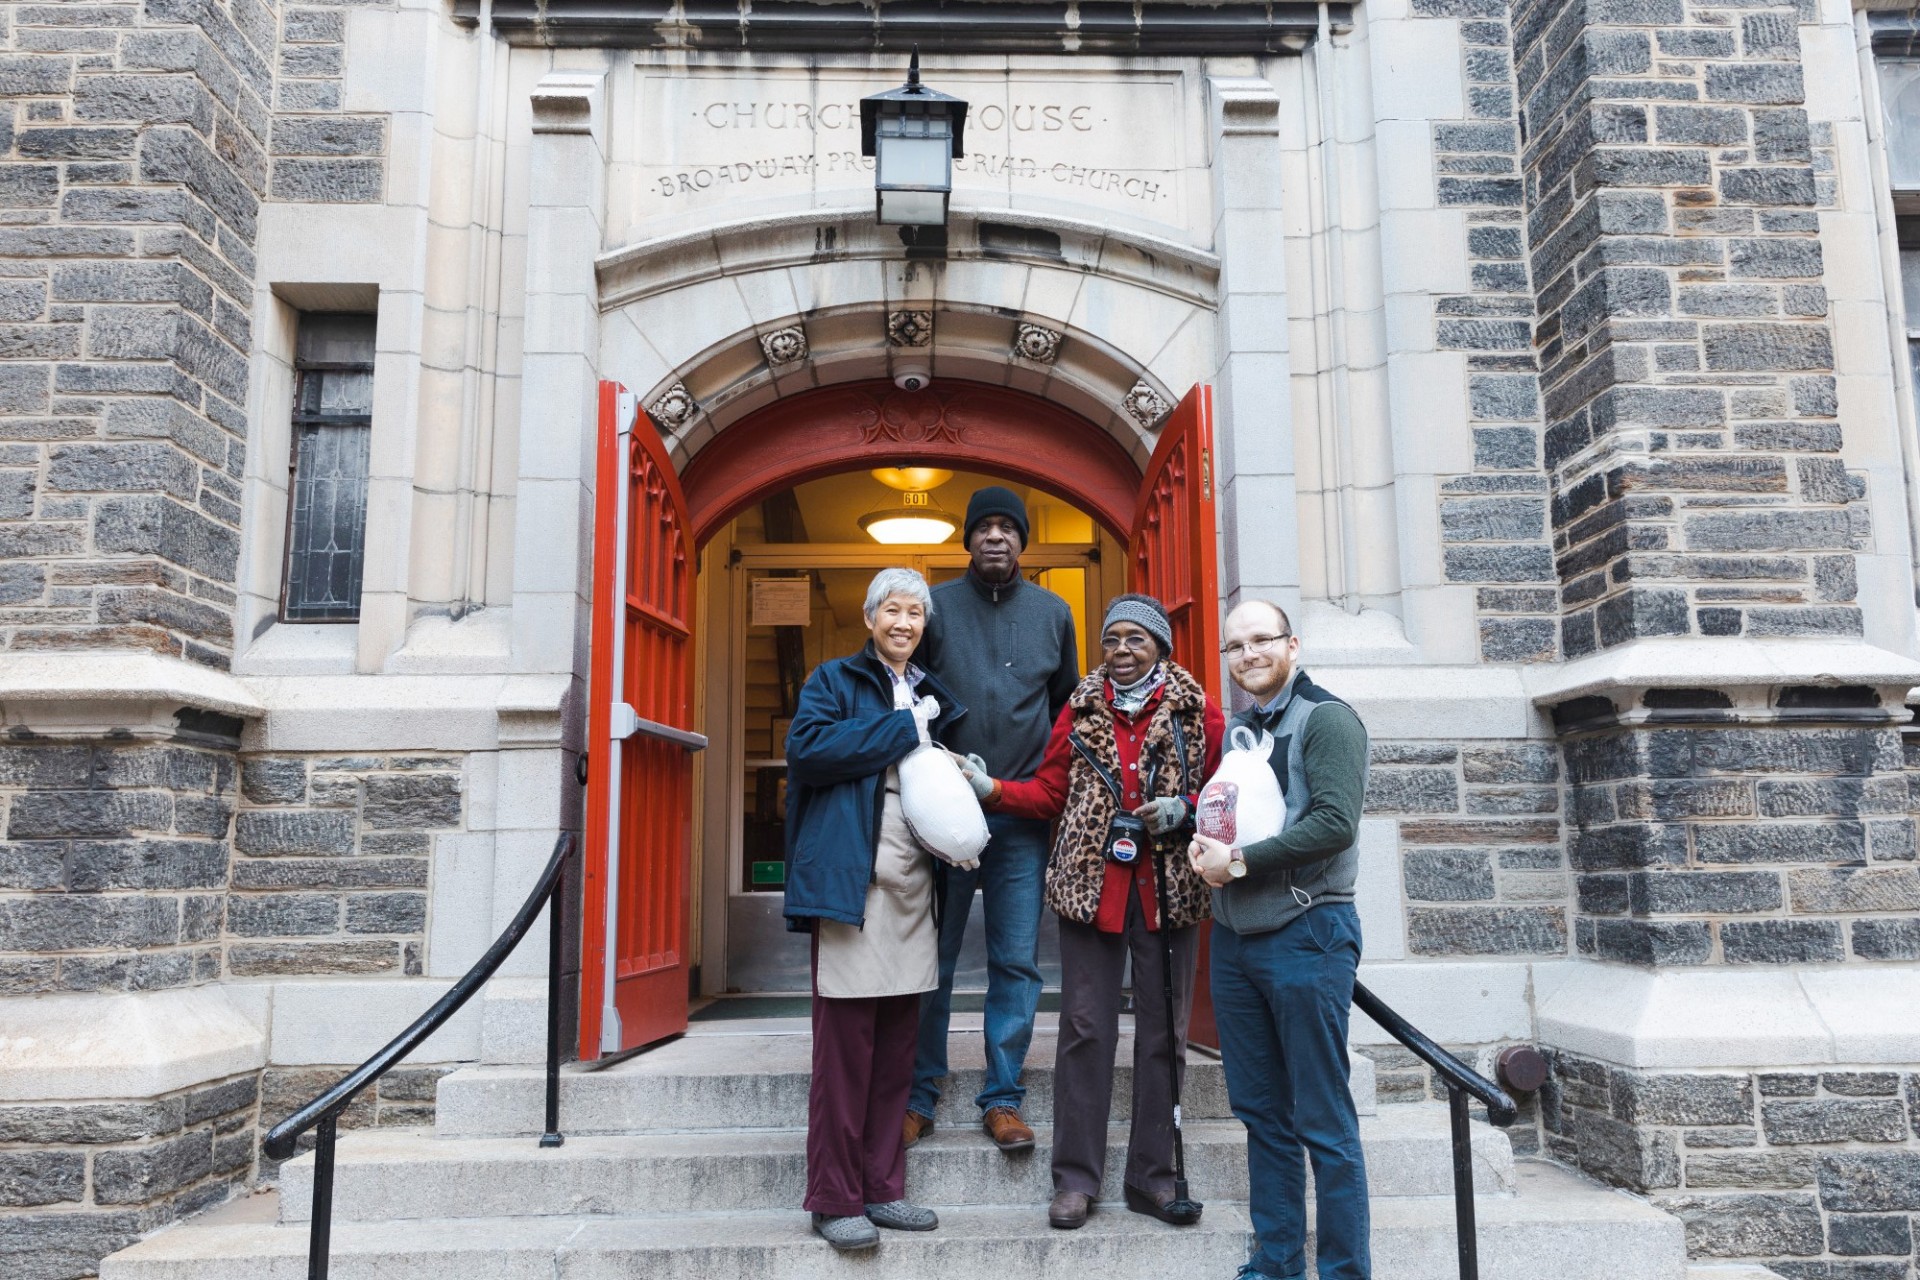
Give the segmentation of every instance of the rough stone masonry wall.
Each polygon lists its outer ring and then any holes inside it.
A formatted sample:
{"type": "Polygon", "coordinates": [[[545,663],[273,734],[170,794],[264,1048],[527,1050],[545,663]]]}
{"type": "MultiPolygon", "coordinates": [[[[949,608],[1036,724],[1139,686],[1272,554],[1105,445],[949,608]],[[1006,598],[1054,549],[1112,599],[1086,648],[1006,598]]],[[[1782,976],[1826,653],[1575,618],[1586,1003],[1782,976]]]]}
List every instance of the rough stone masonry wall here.
{"type": "Polygon", "coordinates": [[[1816,208],[1832,185],[1806,112],[1796,7],[1695,0],[1515,0],[1513,36],[1522,106],[1524,183],[1547,425],[1544,460],[1552,478],[1552,518],[1563,606],[1562,651],[1571,658],[1641,636],[1859,635],[1853,555],[1868,531],[1863,479],[1844,470],[1816,208]]]}
{"type": "Polygon", "coordinates": [[[0,398],[0,599],[0,634],[12,650],[144,649],[223,666],[231,649],[231,609],[238,556],[254,241],[266,176],[275,16],[256,0],[150,0],[145,4],[7,5],[0,79],[0,398]]]}
{"type": "Polygon", "coordinates": [[[10,1280],[68,1280],[97,1274],[98,1260],[157,1227],[218,1202],[250,1184],[255,1164],[258,1077],[250,1073],[145,1100],[108,1102],[0,1104],[0,1272],[10,1280]]]}
{"type": "MultiPolygon", "coordinates": [[[[1569,856],[1577,881],[1576,945],[1583,956],[1643,965],[1822,963],[1920,959],[1920,882],[1910,762],[1899,733],[1877,708],[1806,709],[1800,724],[1740,724],[1729,709],[1717,726],[1709,718],[1727,697],[1710,690],[1668,690],[1653,698],[1655,713],[1696,723],[1662,727],[1600,728],[1567,737],[1569,856]],[[1869,720],[1846,724],[1848,711],[1869,720]]],[[[1834,691],[1807,689],[1782,701],[1829,701],[1834,691]]]]}
{"type": "Polygon", "coordinates": [[[257,231],[262,199],[328,202],[380,200],[385,188],[386,119],[340,113],[345,15],[340,8],[289,8],[282,18],[272,0],[145,0],[141,3],[0,4],[0,643],[10,650],[142,649],[225,667],[231,652],[257,231]]]}
{"type": "Polygon", "coordinates": [[[1533,349],[1534,302],[1527,256],[1519,159],[1520,132],[1506,0],[1413,0],[1415,16],[1459,20],[1467,116],[1432,126],[1436,204],[1464,214],[1470,292],[1435,299],[1435,342],[1440,350],[1463,352],[1467,363],[1467,413],[1473,436],[1472,472],[1442,478],[1439,514],[1445,580],[1475,586],[1480,656],[1488,662],[1551,662],[1559,653],[1559,605],[1547,518],[1547,479],[1541,463],[1540,363],[1533,349]]]}
{"type": "Polygon", "coordinates": [[[1553,1054],[1553,1077],[1539,1098],[1548,1151],[1597,1176],[1644,1193],[1684,1221],[1690,1255],[1706,1259],[1756,1259],[1791,1280],[1913,1280],[1916,1218],[1920,1212],[1920,1076],[1910,1072],[1845,1070],[1694,1074],[1663,1074],[1632,1071],[1565,1054],[1553,1054]]]}
{"type": "Polygon", "coordinates": [[[232,884],[225,921],[228,969],[235,977],[328,974],[421,974],[423,965],[434,832],[459,828],[463,818],[462,757],[453,755],[386,756],[249,756],[242,767],[242,808],[236,819],[232,884]]]}
{"type": "Polygon", "coordinates": [[[1423,742],[1374,742],[1365,805],[1366,816],[1397,818],[1407,916],[1407,950],[1419,957],[1562,957],[1569,947],[1569,885],[1561,833],[1560,767],[1556,747],[1542,742],[1463,743],[1423,742]]]}
{"type": "Polygon", "coordinates": [[[234,742],[204,731],[197,742],[103,744],[40,742],[0,746],[0,803],[5,805],[5,840],[0,845],[0,997],[68,992],[157,990],[206,982],[221,975],[220,930],[226,891],[235,788],[234,742]]]}

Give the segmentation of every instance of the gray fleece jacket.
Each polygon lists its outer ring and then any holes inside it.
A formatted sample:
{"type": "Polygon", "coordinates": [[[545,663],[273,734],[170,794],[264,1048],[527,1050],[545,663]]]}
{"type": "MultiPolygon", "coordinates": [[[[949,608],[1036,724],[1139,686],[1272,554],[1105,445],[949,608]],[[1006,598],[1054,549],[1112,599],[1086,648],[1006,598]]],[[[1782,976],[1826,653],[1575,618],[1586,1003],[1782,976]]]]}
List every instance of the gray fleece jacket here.
{"type": "Polygon", "coordinates": [[[1054,721],[1079,682],[1078,647],[1070,608],[1060,597],[1017,576],[1009,583],[993,587],[969,570],[963,577],[932,588],[933,609],[915,661],[943,684],[968,708],[968,713],[944,738],[944,745],[960,754],[978,753],[994,778],[1021,779],[1030,776],[1040,763],[1054,721]]]}

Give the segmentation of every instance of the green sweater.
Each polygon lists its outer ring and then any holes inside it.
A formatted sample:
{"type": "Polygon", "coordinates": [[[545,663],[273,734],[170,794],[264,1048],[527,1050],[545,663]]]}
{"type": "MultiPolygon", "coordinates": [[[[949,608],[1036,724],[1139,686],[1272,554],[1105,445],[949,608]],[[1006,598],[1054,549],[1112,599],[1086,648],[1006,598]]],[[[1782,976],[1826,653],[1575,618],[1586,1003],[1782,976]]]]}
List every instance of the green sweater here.
{"type": "MultiPolygon", "coordinates": [[[[1276,745],[1269,760],[1284,794],[1287,824],[1279,835],[1242,846],[1248,874],[1213,892],[1215,922],[1241,935],[1281,929],[1313,904],[1353,902],[1358,870],[1357,836],[1364,797],[1369,751],[1366,729],[1349,706],[1317,685],[1298,669],[1274,703],[1281,716],[1271,729],[1276,745]]],[[[1258,727],[1250,711],[1235,718],[1234,723],[1258,727]]]]}
{"type": "Polygon", "coordinates": [[[1355,844],[1363,804],[1369,756],[1368,736],[1357,716],[1343,703],[1328,703],[1309,718],[1301,737],[1301,758],[1310,797],[1305,811],[1280,834],[1242,848],[1250,876],[1294,868],[1327,859],[1355,844]]]}

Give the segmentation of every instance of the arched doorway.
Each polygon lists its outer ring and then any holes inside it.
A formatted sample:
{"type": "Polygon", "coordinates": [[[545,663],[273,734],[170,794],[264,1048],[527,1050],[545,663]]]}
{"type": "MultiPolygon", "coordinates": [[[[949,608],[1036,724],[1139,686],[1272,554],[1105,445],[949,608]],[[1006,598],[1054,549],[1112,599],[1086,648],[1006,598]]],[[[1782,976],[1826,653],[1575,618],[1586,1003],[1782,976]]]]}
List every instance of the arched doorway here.
{"type": "MultiPolygon", "coordinates": [[[[1174,615],[1177,646],[1186,653],[1211,654],[1216,647],[1217,617],[1210,390],[1197,386],[1162,424],[1158,445],[1145,470],[1099,426],[1038,396],[984,384],[950,380],[913,394],[876,380],[809,390],[767,405],[730,426],[675,475],[661,438],[624,388],[602,385],[589,693],[580,1052],[588,1060],[683,1031],[687,1018],[689,913],[696,802],[690,752],[706,746],[694,703],[695,569],[699,548],[742,512],[769,496],[835,473],[898,465],[939,466],[1024,481],[1066,498],[1125,545],[1128,586],[1160,595],[1174,615]]],[[[1196,668],[1217,684],[1214,662],[1196,668]]]]}

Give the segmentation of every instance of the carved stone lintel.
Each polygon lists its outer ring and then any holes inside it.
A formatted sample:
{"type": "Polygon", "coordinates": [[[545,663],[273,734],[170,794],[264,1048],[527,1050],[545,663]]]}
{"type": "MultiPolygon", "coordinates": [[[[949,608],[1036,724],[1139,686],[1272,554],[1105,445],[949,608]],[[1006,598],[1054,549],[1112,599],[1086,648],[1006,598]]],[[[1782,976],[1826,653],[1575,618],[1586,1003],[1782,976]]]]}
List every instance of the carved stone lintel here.
{"type": "Polygon", "coordinates": [[[1051,364],[1057,357],[1062,337],[1061,333],[1038,325],[1022,323],[1017,328],[1013,347],[1014,355],[1036,363],[1051,364]]]}
{"type": "Polygon", "coordinates": [[[760,340],[768,365],[777,367],[804,361],[809,356],[809,345],[803,326],[793,325],[762,336],[760,340]]]}
{"type": "Polygon", "coordinates": [[[933,338],[933,314],[931,310],[903,310],[890,312],[887,318],[887,329],[889,345],[897,347],[918,348],[931,346],[933,338]]]}
{"type": "Polygon", "coordinates": [[[658,427],[670,432],[681,430],[696,412],[698,406],[683,382],[675,382],[669,387],[647,407],[649,415],[658,427]]]}
{"type": "Polygon", "coordinates": [[[1123,399],[1121,407],[1144,428],[1152,429],[1169,413],[1172,407],[1160,394],[1143,379],[1137,381],[1123,399]]]}

